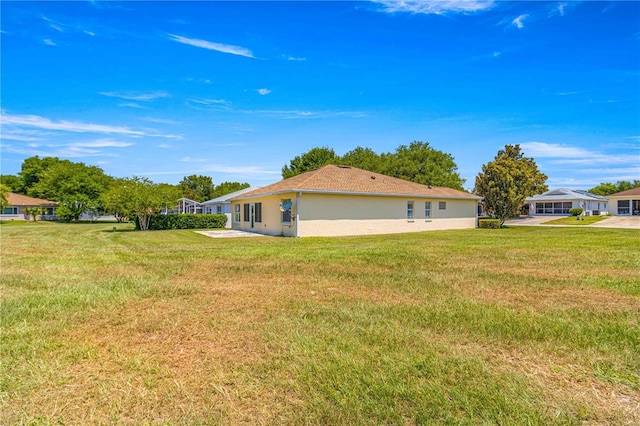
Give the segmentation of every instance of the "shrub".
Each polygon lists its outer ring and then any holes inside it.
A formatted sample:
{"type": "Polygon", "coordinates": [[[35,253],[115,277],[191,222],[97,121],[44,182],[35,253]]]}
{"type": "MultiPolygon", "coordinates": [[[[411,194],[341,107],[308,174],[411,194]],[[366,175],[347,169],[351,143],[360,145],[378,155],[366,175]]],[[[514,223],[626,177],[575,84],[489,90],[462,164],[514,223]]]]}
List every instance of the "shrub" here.
{"type": "MultiPolygon", "coordinates": [[[[223,214],[186,214],[164,215],[155,214],[150,217],[149,230],[193,229],[220,228],[224,227],[227,221],[227,216],[223,214]]],[[[137,219],[136,222],[136,229],[140,229],[137,219]]]]}
{"type": "Polygon", "coordinates": [[[480,219],[479,222],[479,228],[490,229],[498,229],[501,227],[501,223],[500,219],[480,219]]]}
{"type": "Polygon", "coordinates": [[[570,207],[569,212],[572,216],[579,216],[583,213],[583,209],[581,208],[571,208],[570,207]]]}

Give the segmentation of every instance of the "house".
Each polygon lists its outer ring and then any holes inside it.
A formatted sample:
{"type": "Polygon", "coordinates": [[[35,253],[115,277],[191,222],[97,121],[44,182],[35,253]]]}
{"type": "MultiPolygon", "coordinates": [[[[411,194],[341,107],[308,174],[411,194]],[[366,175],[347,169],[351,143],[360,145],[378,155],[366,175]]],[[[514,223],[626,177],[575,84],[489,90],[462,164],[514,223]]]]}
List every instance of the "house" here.
{"type": "Polygon", "coordinates": [[[574,208],[582,208],[585,215],[599,215],[608,213],[608,198],[590,193],[586,191],[560,188],[526,198],[525,200],[529,205],[529,215],[569,215],[569,209],[574,208]]]}
{"type": "Polygon", "coordinates": [[[232,209],[230,200],[235,197],[255,190],[260,187],[252,187],[246,188],[200,203],[202,209],[202,213],[207,214],[225,214],[227,217],[227,222],[224,228],[230,228],[232,223],[231,218],[232,209]]]}
{"type": "Polygon", "coordinates": [[[327,165],[322,167],[240,195],[231,199],[233,229],[267,234],[298,237],[317,236],[335,236],[400,233],[432,230],[476,228],[476,208],[479,197],[466,192],[449,188],[423,185],[348,166],[327,165]]]}
{"type": "Polygon", "coordinates": [[[609,195],[610,208],[610,212],[615,215],[640,215],[640,187],[639,187],[609,195]]]}
{"type": "Polygon", "coordinates": [[[4,207],[0,216],[0,220],[25,220],[29,219],[29,215],[26,211],[26,209],[33,208],[42,208],[44,213],[38,217],[42,220],[50,220],[55,219],[55,209],[57,203],[49,200],[30,197],[23,195],[9,192],[7,196],[8,205],[4,207]]]}

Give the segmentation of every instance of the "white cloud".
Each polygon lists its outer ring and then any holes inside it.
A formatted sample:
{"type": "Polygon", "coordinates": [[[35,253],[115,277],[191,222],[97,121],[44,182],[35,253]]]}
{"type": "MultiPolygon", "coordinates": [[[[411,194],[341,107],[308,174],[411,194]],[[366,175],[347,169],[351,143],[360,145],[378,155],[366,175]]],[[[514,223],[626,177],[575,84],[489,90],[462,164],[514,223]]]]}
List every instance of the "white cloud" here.
{"type": "Polygon", "coordinates": [[[252,58],[255,58],[249,49],[239,46],[217,43],[199,39],[194,39],[172,34],[167,34],[169,38],[179,43],[214,51],[252,58]]]}
{"type": "Polygon", "coordinates": [[[84,148],[108,148],[112,147],[117,148],[128,147],[134,145],[133,143],[129,142],[116,141],[109,139],[100,139],[98,140],[82,142],[76,142],[68,145],[69,147],[84,148]]]}
{"type": "Polygon", "coordinates": [[[261,95],[267,95],[272,92],[271,91],[271,90],[264,88],[260,88],[262,89],[258,89],[258,93],[261,95]]]}
{"type": "Polygon", "coordinates": [[[528,142],[520,144],[523,151],[529,156],[536,158],[552,159],[551,163],[561,165],[609,165],[640,164],[640,154],[609,154],[568,145],[557,144],[541,142],[528,142]]]}
{"type": "Polygon", "coordinates": [[[156,91],[154,92],[100,92],[98,93],[104,96],[117,98],[134,101],[151,101],[157,99],[170,97],[169,93],[165,91],[156,91]]]}
{"type": "Polygon", "coordinates": [[[417,14],[435,14],[440,15],[448,13],[470,13],[479,12],[491,9],[494,4],[494,0],[449,0],[435,1],[413,0],[372,0],[376,3],[380,4],[383,12],[392,13],[403,12],[417,14]]]}
{"type": "Polygon", "coordinates": [[[119,134],[134,136],[144,136],[144,132],[130,129],[126,127],[105,125],[70,121],[53,121],[47,118],[35,115],[11,115],[3,112],[1,117],[2,119],[2,125],[11,125],[22,126],[41,129],[79,133],[96,133],[119,134]]]}
{"type": "Polygon", "coordinates": [[[512,25],[516,26],[519,29],[523,29],[524,27],[524,20],[530,15],[526,14],[524,14],[517,17],[512,20],[512,25]]]}
{"type": "Polygon", "coordinates": [[[48,46],[57,46],[57,44],[50,39],[44,39],[43,38],[42,43],[48,46]]]}
{"type": "Polygon", "coordinates": [[[137,137],[148,136],[181,139],[180,135],[165,134],[159,133],[155,129],[136,130],[121,126],[116,126],[65,120],[56,121],[43,117],[35,115],[16,115],[8,114],[2,111],[0,118],[4,133],[4,127],[9,126],[23,128],[31,128],[65,132],[78,133],[116,134],[137,137]]]}

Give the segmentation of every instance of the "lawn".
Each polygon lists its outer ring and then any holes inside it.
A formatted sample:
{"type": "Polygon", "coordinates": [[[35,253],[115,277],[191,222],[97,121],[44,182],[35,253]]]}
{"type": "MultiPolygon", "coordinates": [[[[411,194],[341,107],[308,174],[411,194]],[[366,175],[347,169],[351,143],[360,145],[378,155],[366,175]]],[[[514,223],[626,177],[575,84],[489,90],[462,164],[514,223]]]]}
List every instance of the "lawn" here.
{"type": "Polygon", "coordinates": [[[608,218],[608,216],[581,216],[579,220],[578,218],[573,216],[568,216],[570,217],[565,217],[544,222],[545,225],[590,225],[599,222],[608,218]]]}
{"type": "Polygon", "coordinates": [[[213,239],[190,231],[134,232],[129,225],[101,224],[0,224],[2,315],[0,390],[0,424],[308,424],[329,425],[378,424],[640,424],[640,234],[638,230],[546,227],[515,227],[497,230],[466,230],[369,237],[292,239],[284,238],[213,239]]]}

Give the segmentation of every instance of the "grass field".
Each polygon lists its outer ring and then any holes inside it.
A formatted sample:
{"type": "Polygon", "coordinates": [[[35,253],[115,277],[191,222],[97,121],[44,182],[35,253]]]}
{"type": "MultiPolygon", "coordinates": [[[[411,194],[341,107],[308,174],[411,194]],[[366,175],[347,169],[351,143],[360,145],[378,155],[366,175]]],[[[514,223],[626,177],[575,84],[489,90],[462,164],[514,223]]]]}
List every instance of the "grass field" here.
{"type": "Polygon", "coordinates": [[[574,225],[579,226],[590,225],[599,222],[608,218],[608,216],[581,216],[579,221],[575,216],[570,216],[544,222],[545,225],[574,225]]]}
{"type": "Polygon", "coordinates": [[[252,424],[316,424],[320,425],[387,424],[532,424],[640,424],[640,234],[637,230],[539,227],[517,227],[498,230],[469,230],[369,237],[288,239],[284,238],[213,239],[188,231],[134,232],[129,225],[85,224],[0,224],[2,310],[1,424],[252,424]]]}

